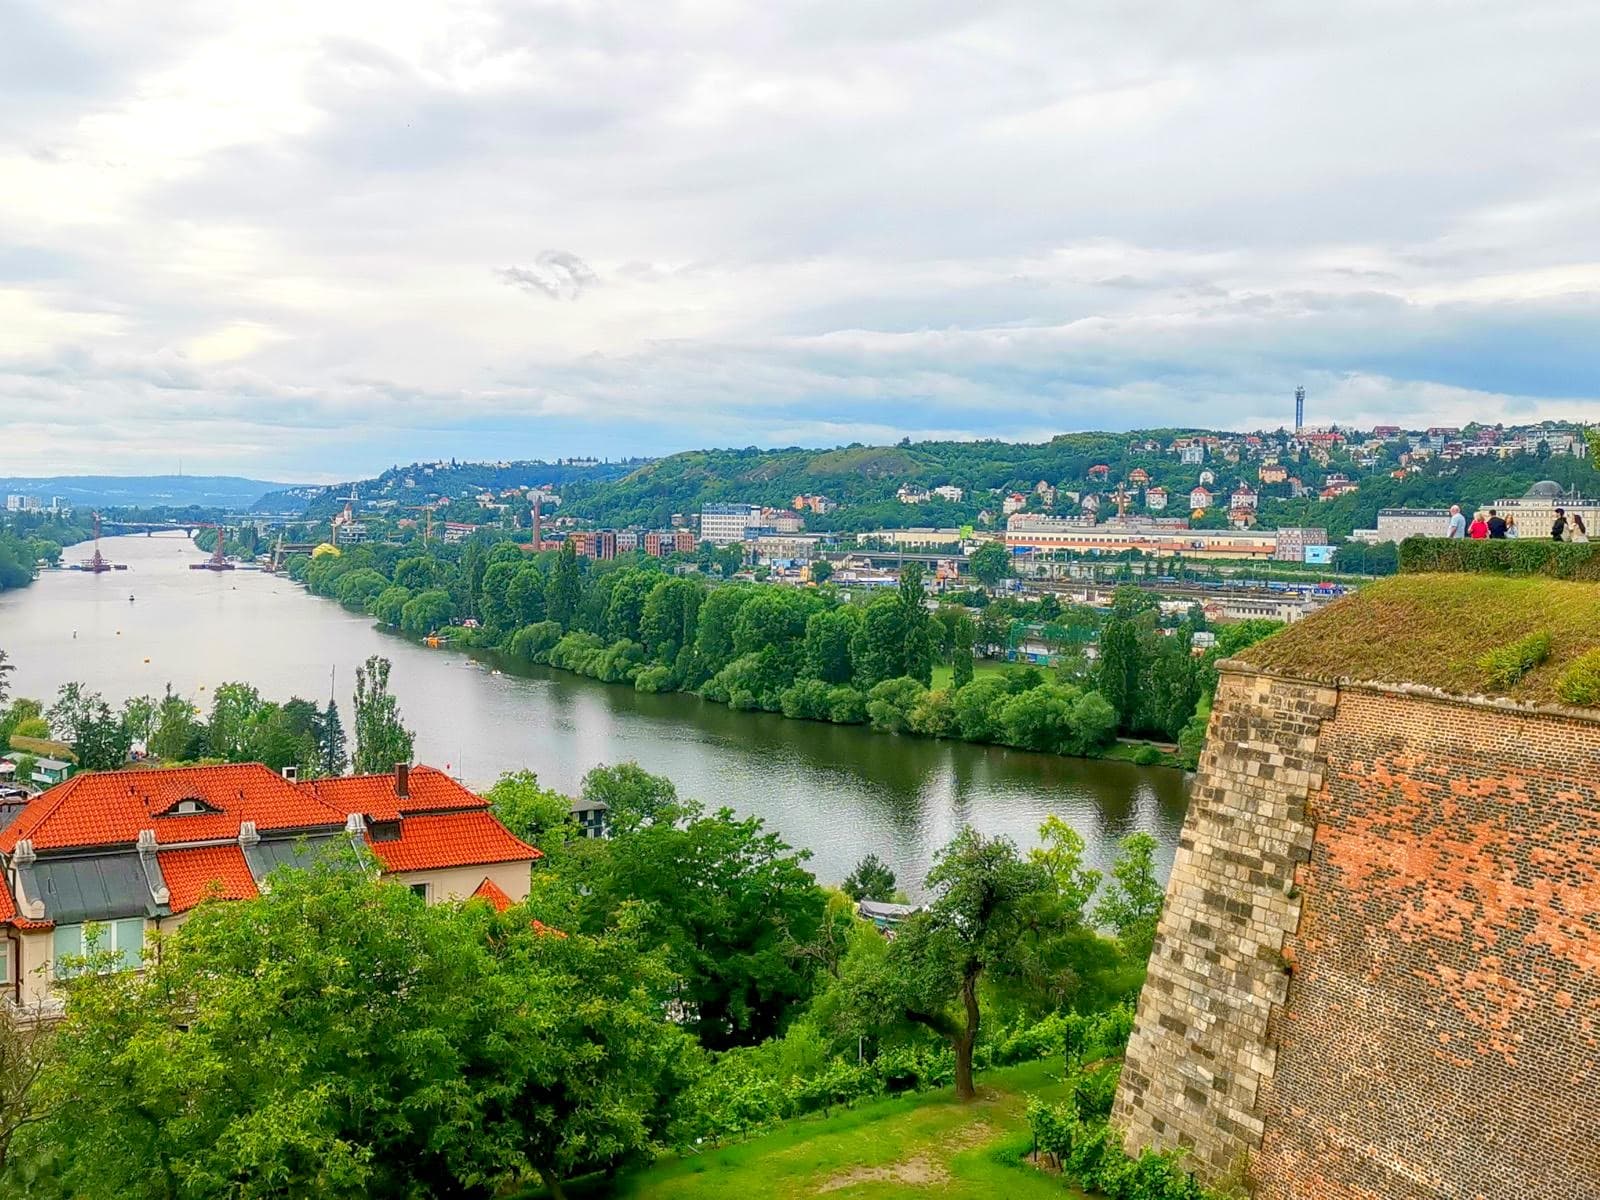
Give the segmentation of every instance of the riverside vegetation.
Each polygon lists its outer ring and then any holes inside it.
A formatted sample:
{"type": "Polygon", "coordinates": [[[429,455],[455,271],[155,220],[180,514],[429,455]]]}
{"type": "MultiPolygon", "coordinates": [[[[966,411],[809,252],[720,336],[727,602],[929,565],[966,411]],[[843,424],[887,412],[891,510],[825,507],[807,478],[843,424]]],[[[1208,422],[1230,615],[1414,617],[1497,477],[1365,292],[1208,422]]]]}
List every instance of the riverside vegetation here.
{"type": "MultiPolygon", "coordinates": [[[[475,540],[428,551],[376,545],[289,559],[286,570],[310,589],[415,637],[438,632],[456,645],[499,648],[517,660],[556,667],[647,692],[689,692],[732,707],[842,724],[867,724],[882,732],[959,739],[1062,754],[1104,754],[1118,735],[1152,736],[1180,744],[1180,761],[1191,762],[1203,737],[1217,659],[1271,632],[1276,622],[1242,622],[1219,630],[1217,647],[1199,659],[1188,652],[1192,633],[1205,626],[1197,610],[1165,628],[1153,598],[1136,588],[1120,588],[1109,614],[1060,606],[1052,597],[1033,605],[972,593],[928,611],[920,566],[906,566],[897,589],[854,601],[832,585],[804,589],[775,584],[727,582],[713,587],[702,575],[671,574],[659,561],[635,554],[602,563],[576,557],[570,545],[530,555],[512,543],[475,540]],[[1075,643],[1098,642],[1097,660],[1074,654],[1053,670],[976,671],[977,658],[998,653],[1024,614],[1075,643]],[[933,687],[936,671],[949,682],[933,687]]],[[[1139,761],[1164,762],[1163,753],[1147,746],[1139,761]]]]}
{"type": "MultiPolygon", "coordinates": [[[[485,1199],[510,1192],[650,1195],[683,1162],[799,1118],[862,1108],[862,1121],[940,1093],[1006,1124],[986,1170],[1014,1173],[1038,1191],[1020,1086],[1072,1123],[1072,1145],[1095,1138],[1094,1185],[1137,1200],[1200,1196],[1174,1158],[1126,1160],[1101,1130],[1162,900],[1149,837],[1130,836],[1108,880],[1082,865],[1082,838],[1058,820],[1047,820],[1035,851],[965,829],[942,850],[926,882],[929,902],[889,939],[855,916],[849,896],[820,887],[797,852],[753,821],[680,798],[669,781],[627,763],[591,771],[583,794],[608,805],[611,837],[583,838],[570,819],[570,802],[525,773],[506,776],[488,793],[498,816],[544,850],[527,901],[498,912],[483,900],[427,906],[406,887],[378,879],[372,860],[349,850],[304,869],[282,868],[258,899],[204,902],[181,928],[152,937],[141,973],[115,972],[92,951],[69,968],[67,1018],[48,1033],[0,1026],[0,1192],[38,1198],[115,1195],[135,1200],[312,1195],[347,1200],[485,1199]],[[979,1078],[1011,1063],[1039,1063],[996,1078],[1013,1102],[996,1106],[978,1090],[979,1078]]],[[[882,899],[897,883],[879,864],[853,876],[882,899]]],[[[780,1135],[790,1144],[812,1135],[804,1121],[780,1135]]]]}

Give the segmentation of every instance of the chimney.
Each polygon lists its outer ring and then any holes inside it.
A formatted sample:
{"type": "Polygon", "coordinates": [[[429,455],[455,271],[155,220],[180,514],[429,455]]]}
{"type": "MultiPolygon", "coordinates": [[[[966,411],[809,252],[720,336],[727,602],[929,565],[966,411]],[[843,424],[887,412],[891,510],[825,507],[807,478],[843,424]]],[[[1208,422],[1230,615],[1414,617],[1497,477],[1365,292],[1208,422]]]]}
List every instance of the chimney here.
{"type": "Polygon", "coordinates": [[[289,782],[297,782],[298,776],[298,765],[287,765],[282,770],[282,775],[283,779],[289,782]]]}
{"type": "Polygon", "coordinates": [[[398,798],[409,798],[409,763],[398,763],[395,767],[395,791],[398,798]]]}

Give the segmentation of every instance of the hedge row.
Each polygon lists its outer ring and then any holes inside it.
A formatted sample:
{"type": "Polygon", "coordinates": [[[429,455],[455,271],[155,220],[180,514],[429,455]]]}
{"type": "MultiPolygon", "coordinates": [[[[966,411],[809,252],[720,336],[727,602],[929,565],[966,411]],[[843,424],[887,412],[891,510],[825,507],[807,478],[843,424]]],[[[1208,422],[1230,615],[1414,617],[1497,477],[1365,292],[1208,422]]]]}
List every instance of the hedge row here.
{"type": "Polygon", "coordinates": [[[1401,543],[1399,558],[1400,573],[1482,573],[1506,575],[1539,575],[1555,579],[1600,581],[1600,560],[1595,544],[1561,543],[1533,538],[1503,539],[1449,539],[1414,537],[1401,543]]]}

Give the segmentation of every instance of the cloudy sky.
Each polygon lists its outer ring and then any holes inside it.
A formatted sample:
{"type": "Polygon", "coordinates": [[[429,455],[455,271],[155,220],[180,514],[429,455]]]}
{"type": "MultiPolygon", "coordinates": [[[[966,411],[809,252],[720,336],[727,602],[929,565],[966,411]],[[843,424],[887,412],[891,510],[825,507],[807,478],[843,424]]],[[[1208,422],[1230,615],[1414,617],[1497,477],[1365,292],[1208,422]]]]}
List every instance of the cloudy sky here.
{"type": "Polygon", "coordinates": [[[4,0],[0,5],[0,444],[10,473],[224,471],[276,478],[339,479],[414,458],[650,454],[703,445],[821,444],[943,436],[1045,437],[1062,430],[1166,424],[1279,425],[1303,382],[1313,421],[1509,419],[1600,414],[1600,8],[1593,1],[1288,4],[926,0],[570,0],[542,2],[4,0]]]}

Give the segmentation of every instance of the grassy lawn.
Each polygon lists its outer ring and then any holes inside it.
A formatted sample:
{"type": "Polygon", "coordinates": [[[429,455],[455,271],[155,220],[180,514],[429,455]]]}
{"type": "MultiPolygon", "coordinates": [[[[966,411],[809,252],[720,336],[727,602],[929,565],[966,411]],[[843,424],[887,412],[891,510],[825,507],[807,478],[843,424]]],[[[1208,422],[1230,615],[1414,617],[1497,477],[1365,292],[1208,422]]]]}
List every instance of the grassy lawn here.
{"type": "Polygon", "coordinates": [[[657,1166],[590,1191],[571,1190],[574,1196],[610,1196],[640,1200],[757,1200],[787,1200],[824,1195],[853,1200],[932,1196],[951,1198],[1070,1200],[1084,1196],[1054,1176],[1038,1172],[1017,1159],[1031,1142],[1024,1115],[1027,1094],[1060,1095],[1056,1065],[1042,1062],[988,1072],[980,1080],[980,1099],[971,1105],[957,1105],[950,1090],[876,1101],[826,1116],[797,1119],[765,1135],[691,1156],[664,1160],[657,1166]]]}
{"type": "MultiPolygon", "coordinates": [[[[987,659],[979,659],[974,664],[974,678],[1001,673],[1007,670],[1017,669],[1024,664],[1007,663],[1003,661],[987,659]]],[[[933,667],[931,688],[937,690],[951,687],[954,668],[946,664],[938,664],[933,667]]]]}

